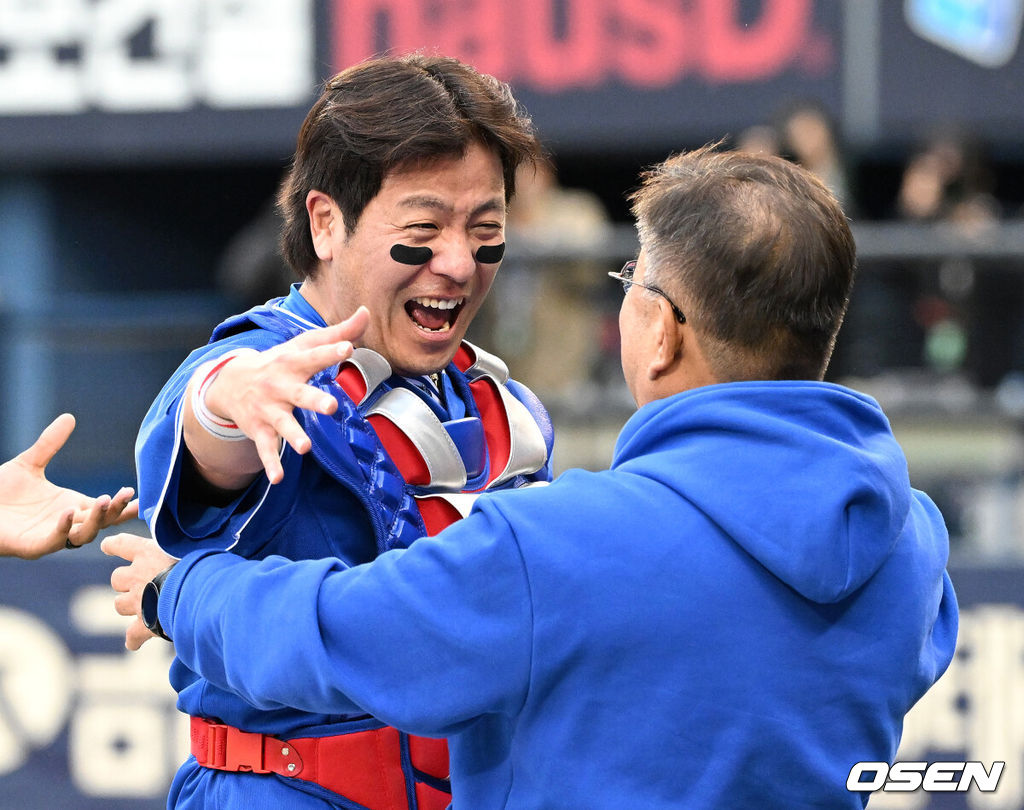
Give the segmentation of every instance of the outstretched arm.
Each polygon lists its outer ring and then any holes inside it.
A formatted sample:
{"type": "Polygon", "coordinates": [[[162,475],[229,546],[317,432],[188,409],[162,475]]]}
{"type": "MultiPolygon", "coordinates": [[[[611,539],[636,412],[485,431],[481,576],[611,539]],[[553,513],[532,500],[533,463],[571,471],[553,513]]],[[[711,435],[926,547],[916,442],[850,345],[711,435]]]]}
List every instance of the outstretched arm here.
{"type": "Polygon", "coordinates": [[[34,559],[66,547],[77,547],[92,541],[100,530],[137,516],[138,502],[132,500],[134,489],[123,487],[115,496],[103,495],[93,498],[71,489],[60,487],[48,481],[45,475],[46,466],[65,443],[76,425],[72,414],[62,414],[45,429],[33,445],[10,461],[0,465],[0,554],[28,559],[34,559]]]}
{"type": "MultiPolygon", "coordinates": [[[[180,660],[213,684],[232,691],[259,707],[288,706],[326,713],[365,712],[411,733],[447,735],[484,713],[512,713],[526,698],[533,645],[532,604],[524,564],[508,523],[496,514],[487,515],[477,511],[436,537],[418,539],[409,549],[388,552],[371,563],[349,568],[336,558],[291,562],[279,556],[253,562],[230,553],[188,553],[168,574],[159,599],[159,616],[180,660]]],[[[150,542],[121,533],[103,539],[103,551],[131,560],[132,565],[116,569],[111,579],[117,611],[126,617],[139,614],[143,586],[171,560],[156,554],[150,542]]],[[[137,619],[126,638],[128,649],[137,649],[150,635],[137,619]]]]}
{"type": "Polygon", "coordinates": [[[227,491],[245,488],[263,469],[271,483],[278,483],[284,475],[279,456],[282,439],[301,455],[310,449],[310,441],[294,417],[293,410],[298,407],[329,415],[338,407],[333,397],[306,383],[316,373],[345,359],[351,354],[352,344],[366,328],[369,313],[362,306],[353,316],[339,324],[306,332],[284,343],[261,352],[245,350],[226,362],[223,356],[201,366],[193,376],[185,396],[184,419],[184,439],[200,473],[210,483],[227,491]]]}

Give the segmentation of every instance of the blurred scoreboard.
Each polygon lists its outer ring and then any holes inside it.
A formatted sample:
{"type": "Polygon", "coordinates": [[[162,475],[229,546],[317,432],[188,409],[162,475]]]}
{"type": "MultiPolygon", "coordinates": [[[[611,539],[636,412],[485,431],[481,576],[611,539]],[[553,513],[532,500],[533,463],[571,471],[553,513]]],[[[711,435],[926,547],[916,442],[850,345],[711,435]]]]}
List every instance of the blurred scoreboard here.
{"type": "Polygon", "coordinates": [[[324,77],[375,53],[423,49],[457,56],[511,83],[549,145],[566,150],[670,150],[731,134],[771,118],[786,101],[814,98],[834,113],[849,140],[868,144],[916,137],[937,121],[964,123],[997,144],[1021,146],[1014,134],[1024,122],[1024,59],[1020,54],[1021,0],[859,0],[854,4],[823,0],[457,0],[0,0],[0,159],[8,166],[241,158],[286,159],[292,151],[296,129],[324,77]]]}
{"type": "Polygon", "coordinates": [[[40,0],[31,2],[6,0],[0,20],[0,40],[6,53],[0,71],[0,115],[72,115],[95,109],[110,112],[184,112],[199,106],[221,109],[294,106],[303,102],[311,91],[313,56],[312,0],[291,0],[287,3],[228,0],[40,0]]]}
{"type": "Polygon", "coordinates": [[[314,0],[41,0],[0,0],[0,156],[14,162],[69,164],[99,161],[129,162],[150,157],[162,160],[206,156],[215,160],[233,154],[288,153],[301,117],[296,111],[307,106],[317,83],[314,0]]]}

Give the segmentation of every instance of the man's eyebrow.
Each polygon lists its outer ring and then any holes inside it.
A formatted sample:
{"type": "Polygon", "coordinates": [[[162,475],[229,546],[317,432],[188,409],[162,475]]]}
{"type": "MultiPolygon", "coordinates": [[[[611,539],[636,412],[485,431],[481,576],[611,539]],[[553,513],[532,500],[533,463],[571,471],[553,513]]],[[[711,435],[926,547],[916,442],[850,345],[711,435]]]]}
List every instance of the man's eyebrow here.
{"type": "Polygon", "coordinates": [[[476,216],[483,213],[494,212],[505,213],[506,209],[506,205],[504,197],[495,197],[477,206],[472,212],[472,216],[476,216]]]}
{"type": "MultiPolygon", "coordinates": [[[[415,195],[402,200],[397,204],[401,208],[428,208],[447,213],[451,213],[454,207],[439,198],[426,195],[415,195]]],[[[495,197],[478,205],[471,213],[471,217],[484,213],[494,211],[504,213],[506,208],[504,197],[495,197]]]]}
{"type": "Polygon", "coordinates": [[[415,195],[402,200],[397,204],[402,208],[430,208],[445,211],[453,210],[451,206],[438,198],[425,195],[415,195]]]}

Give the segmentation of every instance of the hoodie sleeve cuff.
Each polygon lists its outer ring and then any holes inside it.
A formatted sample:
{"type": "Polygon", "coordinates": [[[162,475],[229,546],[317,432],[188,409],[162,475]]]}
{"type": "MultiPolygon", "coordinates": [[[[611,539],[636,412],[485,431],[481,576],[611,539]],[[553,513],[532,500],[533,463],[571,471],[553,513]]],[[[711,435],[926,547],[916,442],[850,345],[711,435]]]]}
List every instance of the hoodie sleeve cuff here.
{"type": "Polygon", "coordinates": [[[176,636],[174,624],[174,618],[180,592],[189,573],[206,557],[219,556],[228,552],[213,550],[206,550],[191,553],[182,558],[169,572],[161,588],[158,606],[158,616],[165,633],[173,640],[176,636]]]}

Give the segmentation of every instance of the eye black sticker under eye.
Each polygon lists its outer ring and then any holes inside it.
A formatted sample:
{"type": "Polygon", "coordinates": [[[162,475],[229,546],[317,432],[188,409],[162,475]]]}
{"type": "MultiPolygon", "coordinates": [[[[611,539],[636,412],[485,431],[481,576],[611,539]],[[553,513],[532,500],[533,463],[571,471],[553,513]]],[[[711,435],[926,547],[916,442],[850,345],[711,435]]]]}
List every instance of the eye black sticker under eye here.
{"type": "Polygon", "coordinates": [[[480,263],[491,264],[500,262],[505,251],[506,243],[503,242],[495,245],[483,245],[476,250],[475,257],[476,261],[480,263]]]}
{"type": "Polygon", "coordinates": [[[394,244],[390,251],[391,258],[400,263],[409,265],[418,266],[426,263],[433,257],[433,252],[431,248],[427,247],[415,247],[399,244],[394,244]]]}

